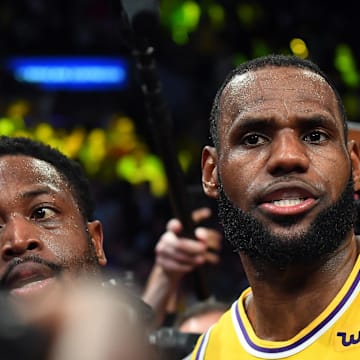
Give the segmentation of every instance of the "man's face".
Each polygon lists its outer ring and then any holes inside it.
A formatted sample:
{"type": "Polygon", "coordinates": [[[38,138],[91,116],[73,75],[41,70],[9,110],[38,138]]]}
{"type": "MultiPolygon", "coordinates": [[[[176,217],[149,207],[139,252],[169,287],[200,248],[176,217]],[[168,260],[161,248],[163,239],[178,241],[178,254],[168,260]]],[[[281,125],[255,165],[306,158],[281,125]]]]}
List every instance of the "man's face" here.
{"type": "Polygon", "coordinates": [[[225,195],[232,204],[257,221],[273,235],[291,241],[292,235],[307,233],[318,215],[333,205],[340,197],[348,183],[351,172],[351,161],[344,137],[343,125],[336,98],[328,84],[319,76],[306,70],[285,67],[279,68],[273,67],[234,77],[225,88],[220,100],[219,137],[220,144],[217,152],[212,148],[205,148],[203,154],[203,180],[205,191],[209,196],[218,197],[220,182],[225,195]]]}
{"type": "Polygon", "coordinates": [[[85,274],[97,274],[100,265],[105,265],[106,261],[102,248],[102,234],[100,222],[85,222],[69,187],[53,166],[43,161],[25,156],[0,156],[0,277],[2,290],[9,293],[12,298],[23,301],[43,300],[57,289],[61,288],[63,282],[68,283],[76,278],[85,274]]]}

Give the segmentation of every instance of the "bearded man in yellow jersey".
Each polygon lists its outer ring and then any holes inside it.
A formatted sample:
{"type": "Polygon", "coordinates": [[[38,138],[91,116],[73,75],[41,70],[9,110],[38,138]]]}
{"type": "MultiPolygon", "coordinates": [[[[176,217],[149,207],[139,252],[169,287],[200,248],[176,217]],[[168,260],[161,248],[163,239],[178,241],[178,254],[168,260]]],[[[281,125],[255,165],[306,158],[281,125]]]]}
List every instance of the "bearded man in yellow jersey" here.
{"type": "Polygon", "coordinates": [[[200,337],[190,358],[194,360],[302,359],[341,359],[360,359],[360,265],[358,245],[354,232],[355,209],[353,192],[360,189],[359,150],[357,144],[347,138],[347,120],[342,100],[330,79],[312,62],[291,56],[269,55],[246,62],[230,73],[216,95],[212,110],[210,130],[215,147],[205,146],[202,157],[203,185],[206,195],[218,199],[219,213],[226,237],[239,255],[247,276],[250,286],[212,328],[200,337]]]}

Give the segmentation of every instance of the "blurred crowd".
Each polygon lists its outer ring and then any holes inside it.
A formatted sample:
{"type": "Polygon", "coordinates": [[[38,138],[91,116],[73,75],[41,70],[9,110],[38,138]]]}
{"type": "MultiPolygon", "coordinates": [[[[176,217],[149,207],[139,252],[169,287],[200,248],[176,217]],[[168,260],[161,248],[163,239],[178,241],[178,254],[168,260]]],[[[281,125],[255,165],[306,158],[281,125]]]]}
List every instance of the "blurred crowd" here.
{"type": "MultiPolygon", "coordinates": [[[[171,110],[176,138],[175,146],[188,149],[192,161],[185,178],[189,186],[195,186],[196,200],[191,206],[195,208],[204,204],[200,188],[200,149],[208,139],[207,125],[211,100],[220,81],[233,65],[255,55],[273,51],[288,51],[289,41],[294,37],[300,37],[307,41],[311,57],[333,76],[342,92],[346,87],[334,66],[337,44],[348,43],[351,49],[356,39],[352,17],[358,13],[349,6],[345,7],[326,5],[327,15],[325,19],[321,3],[310,2],[289,5],[283,1],[276,6],[270,2],[253,1],[242,3],[235,1],[186,2],[175,0],[160,0],[161,11],[160,30],[155,41],[159,69],[165,96],[171,110]],[[183,3],[199,5],[191,8],[201,12],[190,28],[189,23],[179,23],[184,13],[183,3]],[[186,29],[182,44],[175,33],[175,29],[186,29]],[[328,23],[332,23],[332,36],[323,30],[328,23]],[[342,25],[345,16],[347,27],[342,25]]],[[[85,0],[66,1],[25,0],[17,2],[5,0],[0,3],[0,53],[3,60],[15,55],[91,55],[95,54],[124,56],[132,63],[128,47],[119,25],[120,1],[85,0]]],[[[143,287],[154,261],[154,248],[169,219],[174,216],[167,197],[153,197],[148,183],[132,184],[126,180],[117,178],[105,182],[93,177],[92,183],[97,205],[97,217],[104,223],[105,245],[110,267],[121,272],[128,281],[139,287],[143,287]]],[[[156,152],[146,120],[144,105],[133,68],[129,86],[125,91],[106,93],[70,93],[62,92],[48,93],[14,82],[2,66],[0,88],[0,113],[5,115],[8,104],[15,99],[24,98],[29,101],[30,110],[25,120],[30,127],[38,121],[48,122],[58,128],[71,129],[77,124],[89,129],[105,127],[108,120],[113,114],[120,113],[125,114],[134,120],[138,131],[148,144],[151,152],[156,152]]],[[[208,273],[209,285],[215,294],[220,294],[226,302],[234,298],[232,289],[236,288],[238,294],[239,284],[232,286],[243,270],[236,257],[225,243],[222,250],[221,262],[214,272],[211,268],[208,273]]],[[[357,119],[358,107],[354,101],[348,109],[351,121],[357,119]]],[[[216,204],[207,202],[215,210],[209,225],[217,227],[216,204]]],[[[353,46],[354,58],[358,56],[358,48],[353,46]]],[[[357,83],[350,90],[357,95],[357,83]]]]}

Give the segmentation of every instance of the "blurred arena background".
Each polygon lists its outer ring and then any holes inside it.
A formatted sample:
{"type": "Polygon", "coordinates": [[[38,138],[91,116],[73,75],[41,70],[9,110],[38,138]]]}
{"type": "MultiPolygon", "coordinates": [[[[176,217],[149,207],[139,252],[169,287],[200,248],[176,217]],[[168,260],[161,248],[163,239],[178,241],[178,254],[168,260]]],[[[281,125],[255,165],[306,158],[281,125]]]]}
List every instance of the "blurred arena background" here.
{"type": "MultiPolygon", "coordinates": [[[[167,187],[163,168],[149,131],[143,97],[140,91],[133,59],[127,46],[128,40],[120,26],[121,2],[113,0],[1,0],[0,6],[0,134],[31,136],[55,146],[83,164],[91,180],[97,203],[97,215],[104,223],[105,240],[110,266],[133,279],[139,287],[144,283],[153,262],[153,248],[167,221],[173,214],[166,195],[167,187]]],[[[313,60],[331,75],[342,95],[355,137],[360,119],[360,50],[358,30],[359,14],[355,2],[330,3],[305,0],[297,2],[280,1],[188,0],[160,0],[160,22],[153,39],[158,67],[165,99],[171,111],[176,149],[193,202],[190,206],[195,207],[205,204],[213,207],[216,215],[216,205],[203,197],[200,186],[200,154],[202,146],[208,142],[208,117],[212,100],[220,83],[231,68],[247,59],[268,53],[290,53],[313,60]]],[[[223,260],[220,266],[208,272],[210,288],[218,298],[228,301],[238,294],[243,277],[238,257],[224,244],[223,260]]],[[[210,225],[217,226],[215,215],[210,225]]]]}

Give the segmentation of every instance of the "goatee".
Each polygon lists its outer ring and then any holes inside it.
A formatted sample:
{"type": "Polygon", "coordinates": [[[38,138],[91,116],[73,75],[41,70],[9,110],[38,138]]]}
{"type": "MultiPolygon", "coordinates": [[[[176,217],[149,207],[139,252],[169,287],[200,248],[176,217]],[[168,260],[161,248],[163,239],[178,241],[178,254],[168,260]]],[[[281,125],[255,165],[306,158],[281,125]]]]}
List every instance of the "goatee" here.
{"type": "Polygon", "coordinates": [[[225,237],[230,243],[236,252],[242,252],[258,264],[270,264],[281,268],[291,265],[298,265],[309,264],[325,258],[334,252],[345,240],[346,235],[354,226],[356,211],[352,177],[350,177],[342,194],[336,202],[321,212],[312,223],[307,231],[299,231],[287,236],[276,235],[255,218],[239,209],[229,200],[221,184],[219,186],[219,194],[218,203],[219,217],[224,229],[225,237]]]}

